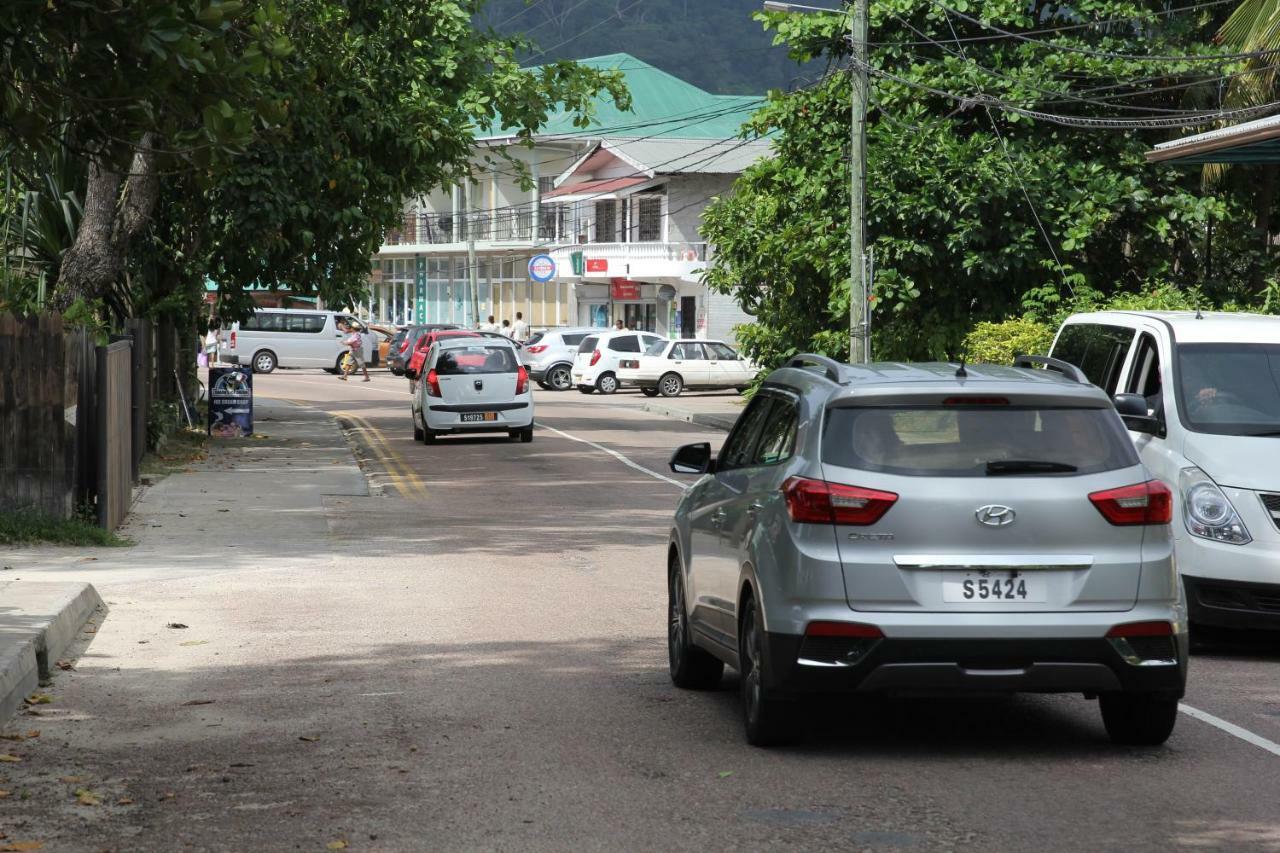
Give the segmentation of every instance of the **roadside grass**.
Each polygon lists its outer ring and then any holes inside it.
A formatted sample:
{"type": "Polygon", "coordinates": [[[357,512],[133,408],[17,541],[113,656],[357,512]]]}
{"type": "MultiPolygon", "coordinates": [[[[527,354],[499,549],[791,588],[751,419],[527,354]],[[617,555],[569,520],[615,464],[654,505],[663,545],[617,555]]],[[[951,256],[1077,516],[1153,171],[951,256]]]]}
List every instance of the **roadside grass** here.
{"type": "Polygon", "coordinates": [[[42,543],[65,545],[118,547],[132,545],[131,541],[98,526],[80,514],[70,519],[62,519],[29,510],[0,513],[0,545],[20,545],[42,543]]]}
{"type": "Polygon", "coordinates": [[[170,434],[160,449],[143,457],[140,468],[140,477],[158,479],[176,472],[187,470],[191,464],[206,458],[207,434],[200,430],[180,429],[170,434]]]}

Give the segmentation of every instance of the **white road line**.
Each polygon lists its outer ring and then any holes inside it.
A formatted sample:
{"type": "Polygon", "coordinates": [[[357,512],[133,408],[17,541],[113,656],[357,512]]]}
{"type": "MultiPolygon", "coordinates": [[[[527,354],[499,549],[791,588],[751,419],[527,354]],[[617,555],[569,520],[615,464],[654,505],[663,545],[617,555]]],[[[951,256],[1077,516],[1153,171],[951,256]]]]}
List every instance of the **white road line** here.
{"type": "Polygon", "coordinates": [[[1280,757],[1280,744],[1265,738],[1239,726],[1201,710],[1185,704],[1179,703],[1179,710],[1183,713],[1217,728],[1240,739],[1280,757]]]}
{"type": "Polygon", "coordinates": [[[642,472],[654,478],[671,484],[683,490],[687,488],[686,484],[654,471],[638,464],[619,452],[592,441],[575,436],[553,427],[542,424],[536,424],[539,428],[549,430],[567,439],[586,444],[608,454],[629,467],[642,472]]]}
{"type": "MultiPolygon", "coordinates": [[[[342,381],[338,379],[325,379],[320,377],[302,376],[295,377],[287,377],[289,381],[308,380],[321,383],[332,386],[332,382],[342,381]]],[[[388,394],[393,394],[407,400],[409,394],[407,389],[402,391],[393,391],[377,387],[372,387],[368,389],[361,388],[362,391],[375,391],[388,394]]],[[[362,380],[358,379],[354,380],[348,380],[348,384],[353,384],[357,383],[362,386],[364,384],[362,380]]],[[[270,396],[270,391],[263,390],[263,396],[270,396]]],[[[328,402],[326,401],[314,401],[317,402],[328,402]]]]}

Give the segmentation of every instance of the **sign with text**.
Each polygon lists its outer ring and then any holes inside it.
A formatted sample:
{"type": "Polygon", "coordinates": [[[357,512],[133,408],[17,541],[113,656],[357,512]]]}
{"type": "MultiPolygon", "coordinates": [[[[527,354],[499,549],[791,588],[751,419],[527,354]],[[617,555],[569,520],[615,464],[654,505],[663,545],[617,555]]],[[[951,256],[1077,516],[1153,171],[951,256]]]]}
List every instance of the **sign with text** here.
{"type": "Polygon", "coordinates": [[[426,263],[426,259],[418,256],[415,260],[415,287],[414,320],[418,323],[425,323],[427,310],[426,263]]]}
{"type": "Polygon", "coordinates": [[[595,272],[608,272],[608,263],[607,259],[593,259],[589,258],[585,260],[586,268],[586,272],[590,273],[595,272]]]}
{"type": "Polygon", "coordinates": [[[554,278],[556,271],[556,265],[554,260],[549,255],[541,254],[531,258],[528,264],[528,269],[529,277],[535,281],[540,282],[546,282],[554,278]]]}
{"type": "Polygon", "coordinates": [[[207,433],[214,437],[243,437],[253,434],[253,418],[252,373],[250,369],[242,367],[211,367],[208,375],[209,400],[207,433]]]}
{"type": "Polygon", "coordinates": [[[639,300],[641,297],[641,282],[620,278],[613,278],[611,281],[611,297],[615,300],[639,300]]]}

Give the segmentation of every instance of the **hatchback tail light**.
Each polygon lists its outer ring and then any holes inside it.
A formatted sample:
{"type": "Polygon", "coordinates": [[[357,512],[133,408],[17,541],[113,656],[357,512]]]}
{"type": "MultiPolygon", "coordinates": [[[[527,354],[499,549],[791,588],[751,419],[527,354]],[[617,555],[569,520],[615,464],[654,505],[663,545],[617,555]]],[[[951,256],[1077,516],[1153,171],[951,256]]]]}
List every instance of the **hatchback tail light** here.
{"type": "Polygon", "coordinates": [[[526,352],[533,354],[538,354],[548,349],[548,345],[534,345],[525,347],[526,352]]]}
{"type": "Polygon", "coordinates": [[[1160,480],[1150,480],[1144,483],[1091,493],[1089,499],[1109,523],[1115,526],[1155,525],[1170,524],[1172,517],[1172,493],[1160,480]]]}
{"type": "Polygon", "coordinates": [[[427,396],[438,397],[442,396],[437,372],[434,369],[430,369],[425,378],[427,396]]]}
{"type": "Polygon", "coordinates": [[[600,360],[602,356],[602,352],[598,349],[593,351],[592,355],[589,362],[590,366],[595,366],[600,360]]]}
{"type": "Polygon", "coordinates": [[[230,334],[230,348],[235,349],[237,345],[237,333],[233,330],[230,334]]]}
{"type": "Polygon", "coordinates": [[[827,523],[860,526],[874,524],[891,508],[898,498],[898,494],[800,477],[791,477],[782,486],[790,517],[793,521],[808,523],[827,523]]]}
{"type": "Polygon", "coordinates": [[[529,385],[529,378],[527,370],[523,365],[518,368],[516,387],[515,393],[518,395],[527,393],[529,385]]]}

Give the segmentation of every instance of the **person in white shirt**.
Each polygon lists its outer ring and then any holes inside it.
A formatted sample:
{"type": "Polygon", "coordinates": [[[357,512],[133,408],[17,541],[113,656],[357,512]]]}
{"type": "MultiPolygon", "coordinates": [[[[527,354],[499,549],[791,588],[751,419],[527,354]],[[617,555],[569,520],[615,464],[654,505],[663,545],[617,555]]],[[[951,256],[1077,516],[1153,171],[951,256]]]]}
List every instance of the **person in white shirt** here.
{"type": "Polygon", "coordinates": [[[489,314],[487,322],[480,324],[479,329],[480,331],[491,332],[499,332],[500,328],[495,321],[495,317],[489,314]]]}
{"type": "Polygon", "coordinates": [[[522,342],[526,341],[529,336],[529,326],[523,319],[522,312],[517,312],[515,321],[512,326],[511,336],[515,341],[522,342]]]}

